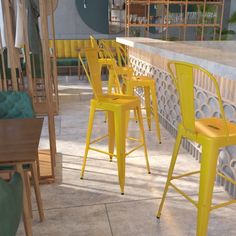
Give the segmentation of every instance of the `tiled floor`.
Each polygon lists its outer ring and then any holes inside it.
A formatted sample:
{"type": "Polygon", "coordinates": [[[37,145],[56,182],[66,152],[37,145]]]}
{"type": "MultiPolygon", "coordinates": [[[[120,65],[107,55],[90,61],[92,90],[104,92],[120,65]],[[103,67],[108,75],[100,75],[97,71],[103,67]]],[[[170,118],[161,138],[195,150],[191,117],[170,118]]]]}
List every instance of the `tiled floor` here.
{"type": "MultiPolygon", "coordinates": [[[[49,185],[42,185],[41,188],[46,220],[40,224],[37,209],[34,203],[33,231],[36,236],[85,236],[150,236],[195,236],[196,209],[175,192],[170,189],[160,223],[157,222],[155,215],[164,187],[174,141],[166,130],[162,128],[162,145],[158,144],[155,131],[147,131],[146,125],[146,138],[148,145],[148,150],[152,173],[151,175],[147,174],[142,149],[137,151],[127,158],[126,167],[126,178],[125,195],[121,197],[118,182],[116,160],[109,162],[107,156],[90,151],[84,180],[80,180],[81,163],[84,150],[89,108],[89,99],[91,95],[91,90],[87,83],[78,81],[76,77],[60,77],[60,115],[56,118],[57,140],[57,151],[62,155],[58,155],[56,171],[57,177],[56,183],[49,185]]],[[[209,236],[236,235],[235,217],[236,205],[212,212],[209,228],[209,236]]],[[[198,168],[198,163],[182,149],[176,168],[176,173],[180,173],[185,170],[194,170],[198,168]]],[[[179,186],[186,192],[197,197],[198,177],[191,177],[180,181],[179,186]]],[[[105,115],[98,111],[94,128],[95,137],[106,132],[106,125],[103,121],[105,115]]],[[[228,199],[227,194],[219,187],[215,187],[215,202],[228,199]]],[[[41,139],[40,147],[47,147],[47,133],[45,129],[41,139]]],[[[130,130],[133,134],[137,134],[136,123],[132,122],[130,130]]],[[[17,236],[24,235],[23,223],[21,224],[17,236]]],[[[98,145],[106,149],[106,140],[98,145]]]]}

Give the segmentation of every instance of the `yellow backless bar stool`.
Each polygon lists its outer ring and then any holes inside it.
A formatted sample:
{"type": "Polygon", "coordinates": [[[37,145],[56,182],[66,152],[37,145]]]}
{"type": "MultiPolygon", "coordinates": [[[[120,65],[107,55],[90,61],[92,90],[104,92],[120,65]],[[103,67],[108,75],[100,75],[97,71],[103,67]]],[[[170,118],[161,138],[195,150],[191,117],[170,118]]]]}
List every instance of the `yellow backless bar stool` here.
{"type": "Polygon", "coordinates": [[[212,200],[213,190],[216,173],[236,185],[236,182],[217,171],[217,162],[219,150],[221,148],[232,145],[236,145],[236,125],[226,120],[222,103],[222,100],[217,82],[214,76],[206,70],[196,65],[175,61],[170,61],[168,64],[168,69],[176,87],[179,95],[182,121],[179,125],[175,144],[170,165],[166,184],[161,202],[157,214],[157,218],[160,218],[163,206],[169,186],[173,187],[178,192],[197,207],[197,225],[196,236],[203,236],[207,235],[208,227],[209,215],[212,210],[229,205],[236,202],[236,200],[234,200],[216,205],[212,205],[212,200]],[[221,118],[209,118],[195,119],[194,104],[194,75],[199,72],[200,72],[209,78],[213,82],[218,100],[221,113],[221,118]],[[182,138],[186,138],[202,145],[202,153],[200,166],[200,170],[176,176],[173,175],[174,168],[182,138]],[[194,200],[171,182],[173,180],[192,175],[193,174],[200,173],[199,191],[198,196],[198,201],[194,200]]]}
{"type": "MultiPolygon", "coordinates": [[[[83,164],[81,174],[81,179],[83,179],[86,163],[87,156],[89,150],[97,151],[101,153],[109,155],[110,157],[114,156],[117,157],[117,161],[119,181],[120,186],[121,194],[124,194],[125,176],[125,157],[131,153],[139,148],[143,147],[146,163],[148,173],[150,173],[150,169],[149,164],[145,139],[140,103],[140,99],[135,96],[130,96],[118,94],[105,94],[102,89],[101,73],[101,69],[102,65],[99,61],[98,55],[99,51],[93,48],[89,48],[84,51],[86,56],[89,70],[89,73],[84,66],[84,68],[93,90],[94,95],[94,99],[91,99],[90,104],[90,115],[89,117],[85,151],[83,164]],[[130,110],[135,110],[138,115],[138,119],[141,137],[140,139],[136,139],[140,144],[126,153],[126,127],[125,127],[127,116],[130,110]],[[94,116],[96,110],[105,110],[108,114],[108,134],[93,141],[90,141],[93,127],[94,116]],[[109,151],[107,152],[92,147],[92,144],[108,136],[109,143],[108,141],[109,151]],[[114,145],[116,142],[116,154],[114,154],[114,145]]],[[[81,62],[83,66],[83,61],[81,61],[81,62]]]]}
{"type": "MultiPolygon", "coordinates": [[[[156,90],[156,83],[154,79],[148,76],[134,76],[134,72],[132,67],[128,65],[128,57],[124,48],[119,44],[113,41],[114,46],[116,49],[117,60],[117,64],[115,69],[117,74],[122,77],[123,81],[123,92],[128,95],[134,95],[134,90],[138,88],[142,88],[144,92],[145,107],[148,127],[151,131],[151,118],[153,113],[156,128],[157,136],[160,144],[161,142],[161,137],[159,121],[158,112],[158,108],[156,90]]],[[[116,92],[116,86],[113,79],[109,77],[109,85],[108,89],[110,93],[113,88],[116,92]]],[[[112,57],[111,51],[101,39],[100,43],[109,56],[112,57]]],[[[114,67],[109,70],[111,76],[115,73],[112,71],[114,67]]]]}

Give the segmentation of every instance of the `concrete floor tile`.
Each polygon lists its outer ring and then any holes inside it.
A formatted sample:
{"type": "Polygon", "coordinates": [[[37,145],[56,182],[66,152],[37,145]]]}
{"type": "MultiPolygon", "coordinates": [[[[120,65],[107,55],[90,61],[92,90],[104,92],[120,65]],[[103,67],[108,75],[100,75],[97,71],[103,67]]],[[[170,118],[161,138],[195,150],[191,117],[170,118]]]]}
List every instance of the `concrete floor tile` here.
{"type": "MultiPolygon", "coordinates": [[[[186,200],[181,197],[167,199],[163,209],[160,222],[157,221],[156,216],[160,200],[153,200],[125,202],[113,204],[107,204],[108,215],[111,225],[113,236],[131,236],[129,235],[141,236],[195,236],[196,232],[196,209],[191,203],[187,203],[186,200]]],[[[209,229],[208,236],[219,236],[236,235],[236,228],[233,222],[233,217],[236,207],[232,208],[226,208],[218,211],[213,211],[210,218],[209,229]]]]}
{"type": "MultiPolygon", "coordinates": [[[[165,185],[175,139],[161,126],[162,144],[158,142],[155,129],[148,131],[146,121],[144,121],[146,139],[151,170],[151,174],[147,174],[144,157],[143,149],[139,149],[131,154],[126,159],[126,174],[125,195],[121,197],[118,181],[116,158],[110,163],[107,155],[90,151],[88,156],[84,179],[80,180],[80,175],[84,153],[89,113],[89,100],[92,96],[92,92],[88,83],[79,81],[76,76],[73,77],[59,77],[60,110],[57,123],[57,151],[62,154],[57,157],[56,180],[54,184],[40,185],[46,218],[45,222],[39,224],[37,215],[34,211],[35,219],[33,223],[34,235],[47,235],[51,236],[58,235],[99,235],[111,235],[106,214],[107,209],[114,236],[132,235],[139,236],[153,236],[195,236],[196,210],[172,189],[168,192],[168,199],[163,210],[161,224],[157,224],[155,214],[165,185]]],[[[235,207],[229,207],[225,209],[213,211],[209,227],[209,236],[236,235],[234,223],[232,220],[235,212],[235,207]]],[[[175,174],[181,174],[186,171],[191,171],[199,169],[199,163],[181,147],[175,169],[175,174]]],[[[187,177],[175,183],[184,191],[196,197],[198,192],[198,176],[187,177]]],[[[93,138],[107,133],[107,125],[104,121],[104,112],[97,112],[93,130],[93,138]]],[[[131,120],[129,127],[129,134],[138,137],[139,133],[137,124],[131,120]]],[[[224,193],[221,197],[216,198],[216,203],[228,199],[222,188],[216,185],[214,193],[224,193]]],[[[42,135],[39,148],[48,148],[49,144],[47,135],[42,135]]],[[[107,151],[107,139],[94,146],[107,151]]],[[[133,146],[127,141],[127,150],[133,146]]],[[[33,198],[33,209],[36,210],[35,200],[33,198]]],[[[23,235],[22,227],[18,235],[23,235]]]]}
{"type": "MultiPolygon", "coordinates": [[[[105,236],[112,236],[111,231],[109,226],[109,222],[107,217],[106,210],[104,205],[99,205],[95,206],[91,206],[68,208],[58,209],[54,209],[49,211],[45,211],[45,222],[39,222],[36,220],[34,220],[33,225],[33,235],[36,236],[100,236],[98,235],[105,236]]],[[[25,235],[24,231],[22,223],[18,231],[17,236],[25,235]]],[[[34,216],[37,214],[34,212],[34,216]]]]}

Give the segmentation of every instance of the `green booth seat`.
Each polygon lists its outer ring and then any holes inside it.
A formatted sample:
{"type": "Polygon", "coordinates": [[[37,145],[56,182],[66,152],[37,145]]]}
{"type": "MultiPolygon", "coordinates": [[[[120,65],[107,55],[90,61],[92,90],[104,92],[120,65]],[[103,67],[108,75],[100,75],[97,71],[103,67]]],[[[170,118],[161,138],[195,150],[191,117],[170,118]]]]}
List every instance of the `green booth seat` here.
{"type": "Polygon", "coordinates": [[[65,67],[78,66],[78,58],[57,58],[57,66],[60,67],[65,67]]]}

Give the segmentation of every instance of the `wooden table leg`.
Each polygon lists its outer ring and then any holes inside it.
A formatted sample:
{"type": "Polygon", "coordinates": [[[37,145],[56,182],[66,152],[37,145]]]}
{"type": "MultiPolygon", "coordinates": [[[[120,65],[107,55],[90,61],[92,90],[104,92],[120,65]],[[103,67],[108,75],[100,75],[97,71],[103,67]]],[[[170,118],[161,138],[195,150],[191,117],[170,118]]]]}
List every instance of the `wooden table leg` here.
{"type": "Polygon", "coordinates": [[[38,177],[37,172],[36,162],[34,162],[33,164],[32,162],[31,168],[32,178],[34,186],[35,194],[38,207],[39,215],[41,223],[44,219],[44,214],[42,202],[40,189],[39,186],[39,181],[38,177]]]}
{"type": "Polygon", "coordinates": [[[24,176],[25,186],[27,197],[28,204],[30,212],[31,218],[33,218],[32,206],[31,199],[31,188],[29,175],[28,171],[24,170],[24,176]]]}
{"type": "Polygon", "coordinates": [[[23,182],[23,216],[25,231],[27,236],[32,236],[32,221],[30,213],[30,209],[29,209],[27,197],[26,190],[26,186],[25,182],[24,173],[23,169],[22,164],[18,163],[17,165],[16,163],[16,169],[20,174],[22,178],[23,182]]]}

